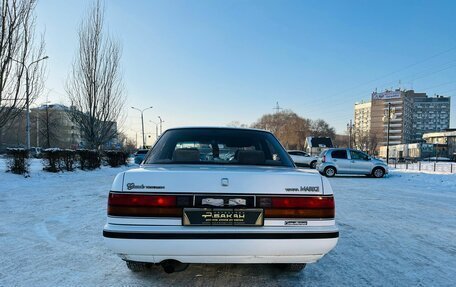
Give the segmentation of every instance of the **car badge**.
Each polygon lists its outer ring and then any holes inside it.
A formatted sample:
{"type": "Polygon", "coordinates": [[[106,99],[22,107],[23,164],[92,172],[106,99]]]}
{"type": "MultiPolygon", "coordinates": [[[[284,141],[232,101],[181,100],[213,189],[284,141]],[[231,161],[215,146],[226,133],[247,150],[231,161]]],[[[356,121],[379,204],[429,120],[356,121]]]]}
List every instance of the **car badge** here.
{"type": "Polygon", "coordinates": [[[221,185],[227,187],[225,186],[229,186],[229,182],[228,178],[222,178],[221,181],[221,185]]]}

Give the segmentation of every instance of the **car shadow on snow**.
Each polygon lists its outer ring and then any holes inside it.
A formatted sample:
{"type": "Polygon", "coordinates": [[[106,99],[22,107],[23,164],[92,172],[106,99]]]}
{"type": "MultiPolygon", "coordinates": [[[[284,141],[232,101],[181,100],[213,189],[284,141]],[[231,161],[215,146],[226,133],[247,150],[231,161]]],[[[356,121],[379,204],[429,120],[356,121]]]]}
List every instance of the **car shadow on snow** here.
{"type": "Polygon", "coordinates": [[[185,282],[184,286],[277,286],[277,282],[284,281],[288,283],[295,282],[299,282],[301,276],[305,273],[305,269],[300,272],[289,272],[285,270],[278,264],[190,264],[186,270],[169,274],[165,273],[160,265],[153,266],[145,272],[130,274],[136,279],[145,283],[153,281],[159,285],[168,285],[175,283],[180,285],[185,282]]]}

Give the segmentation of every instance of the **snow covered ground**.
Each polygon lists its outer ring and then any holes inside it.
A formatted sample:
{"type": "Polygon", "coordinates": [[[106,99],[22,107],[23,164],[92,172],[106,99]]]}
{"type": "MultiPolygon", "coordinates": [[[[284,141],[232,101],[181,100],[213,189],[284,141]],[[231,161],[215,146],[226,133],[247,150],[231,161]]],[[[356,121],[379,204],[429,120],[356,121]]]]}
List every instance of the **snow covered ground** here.
{"type": "Polygon", "coordinates": [[[39,162],[33,161],[31,178],[4,173],[4,162],[0,159],[0,251],[2,263],[0,267],[0,286],[197,286],[355,286],[455,286],[456,277],[456,175],[430,174],[393,171],[387,179],[376,179],[360,177],[337,177],[330,180],[336,194],[337,218],[340,229],[340,239],[337,247],[319,262],[310,265],[300,274],[286,273],[272,266],[258,265],[191,265],[186,271],[172,274],[165,274],[160,267],[143,274],[132,274],[122,261],[105,248],[102,237],[102,229],[105,219],[107,194],[114,176],[125,168],[103,168],[93,172],[77,171],[72,173],[52,174],[41,172],[39,162]]]}

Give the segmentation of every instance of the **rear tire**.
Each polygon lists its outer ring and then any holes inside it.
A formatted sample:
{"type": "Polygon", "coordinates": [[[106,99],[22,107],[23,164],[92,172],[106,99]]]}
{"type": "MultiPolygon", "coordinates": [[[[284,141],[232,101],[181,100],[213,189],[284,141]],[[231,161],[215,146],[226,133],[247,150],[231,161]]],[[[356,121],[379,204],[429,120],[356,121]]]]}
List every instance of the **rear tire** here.
{"type": "Polygon", "coordinates": [[[316,161],[312,161],[310,164],[310,168],[312,169],[316,169],[316,165],[318,163],[316,161]]]}
{"type": "Polygon", "coordinates": [[[334,177],[336,173],[336,169],[334,167],[330,166],[331,167],[326,167],[324,170],[324,175],[327,177],[334,177]]]}
{"type": "Polygon", "coordinates": [[[383,168],[379,167],[375,168],[374,169],[372,172],[372,176],[376,178],[382,178],[385,174],[385,172],[383,168]]]}
{"type": "Polygon", "coordinates": [[[126,261],[126,264],[128,268],[129,269],[133,272],[143,272],[147,270],[148,269],[148,265],[147,263],[131,261],[126,261]]]}
{"type": "Polygon", "coordinates": [[[283,264],[282,267],[284,271],[291,272],[301,272],[306,266],[306,264],[304,263],[292,263],[290,264],[283,264]]]}

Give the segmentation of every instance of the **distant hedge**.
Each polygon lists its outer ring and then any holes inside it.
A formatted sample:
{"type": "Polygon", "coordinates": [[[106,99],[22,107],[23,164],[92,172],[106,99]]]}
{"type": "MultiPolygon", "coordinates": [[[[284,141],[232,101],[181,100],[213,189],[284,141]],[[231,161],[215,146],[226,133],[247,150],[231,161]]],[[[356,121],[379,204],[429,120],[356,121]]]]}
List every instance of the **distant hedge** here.
{"type": "MultiPolygon", "coordinates": [[[[116,167],[128,164],[129,153],[127,151],[119,150],[109,150],[103,151],[83,149],[75,150],[55,148],[49,148],[42,151],[42,158],[43,170],[54,173],[68,171],[73,171],[77,168],[84,170],[93,170],[99,168],[102,162],[112,167],[116,167]]],[[[29,174],[29,154],[25,148],[7,148],[7,172],[11,172],[17,174],[29,174]]]]}
{"type": "Polygon", "coordinates": [[[42,153],[43,155],[44,170],[51,172],[70,171],[74,171],[74,164],[76,157],[76,153],[74,150],[54,148],[45,149],[42,153]]]}
{"type": "Polygon", "coordinates": [[[93,170],[100,167],[101,165],[101,159],[100,152],[96,150],[81,149],[76,151],[78,156],[79,164],[79,168],[83,170],[93,170]]]}
{"type": "Polygon", "coordinates": [[[117,167],[123,165],[127,165],[127,164],[129,153],[124,151],[118,150],[108,150],[104,152],[104,153],[106,160],[107,163],[112,167],[117,167]]]}
{"type": "Polygon", "coordinates": [[[7,172],[11,172],[15,174],[28,175],[29,173],[29,154],[27,150],[22,148],[8,148],[7,151],[7,172]]]}

